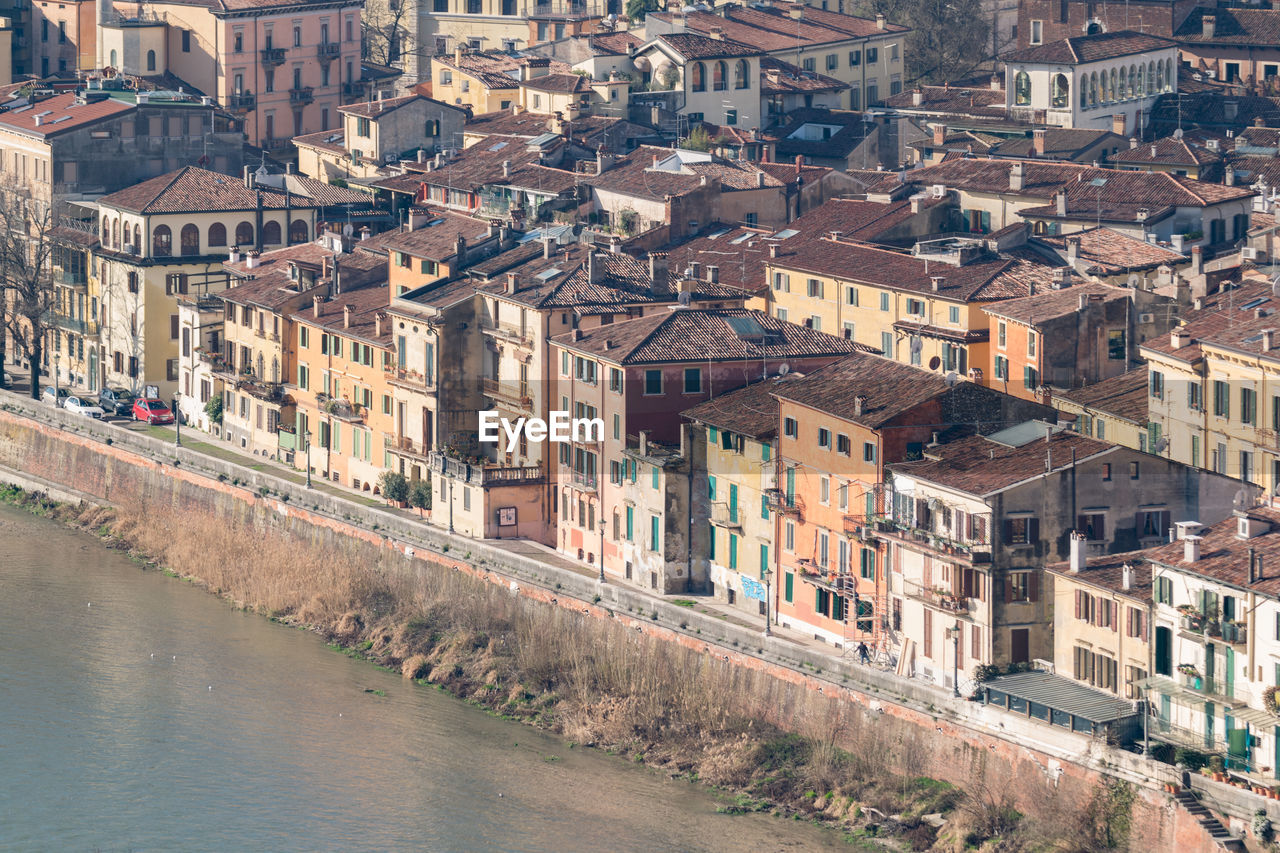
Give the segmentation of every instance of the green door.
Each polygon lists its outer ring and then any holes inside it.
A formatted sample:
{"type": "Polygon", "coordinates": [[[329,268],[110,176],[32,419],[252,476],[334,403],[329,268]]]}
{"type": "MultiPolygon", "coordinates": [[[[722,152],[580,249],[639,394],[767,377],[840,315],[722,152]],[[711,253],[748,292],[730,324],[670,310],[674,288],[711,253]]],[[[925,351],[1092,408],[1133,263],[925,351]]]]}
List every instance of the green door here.
{"type": "Polygon", "coordinates": [[[1214,680],[1215,675],[1216,653],[1214,644],[1210,643],[1206,643],[1205,658],[1205,680],[1204,687],[1206,691],[1213,693],[1217,693],[1217,686],[1214,680]]]}
{"type": "Polygon", "coordinates": [[[1204,745],[1207,750],[1212,750],[1216,748],[1214,740],[1214,715],[1215,711],[1213,702],[1206,702],[1204,708],[1205,728],[1204,745]]]}
{"type": "Polygon", "coordinates": [[[1223,695],[1234,699],[1234,650],[1229,646],[1224,649],[1225,665],[1223,695]]]}
{"type": "Polygon", "coordinates": [[[1249,766],[1249,735],[1247,725],[1240,728],[1231,728],[1233,721],[1228,717],[1226,721],[1226,735],[1228,766],[1247,770],[1249,766]]]}

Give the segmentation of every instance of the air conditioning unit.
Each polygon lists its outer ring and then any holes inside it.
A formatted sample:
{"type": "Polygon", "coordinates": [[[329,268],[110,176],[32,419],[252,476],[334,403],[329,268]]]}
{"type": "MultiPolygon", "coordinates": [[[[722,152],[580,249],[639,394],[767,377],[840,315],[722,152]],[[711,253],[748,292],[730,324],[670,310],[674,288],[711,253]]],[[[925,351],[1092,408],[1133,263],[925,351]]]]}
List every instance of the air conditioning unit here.
{"type": "Polygon", "coordinates": [[[124,243],[123,249],[126,254],[138,254],[137,250],[135,245],[130,243],[124,243]]]}
{"type": "Polygon", "coordinates": [[[1153,313],[1140,313],[1139,316],[1139,323],[1144,324],[1149,324],[1154,322],[1155,318],[1153,313]]]}
{"type": "Polygon", "coordinates": [[[937,184],[931,186],[931,197],[937,199],[943,198],[946,194],[946,186],[942,184],[937,184]]]}
{"type": "Polygon", "coordinates": [[[1258,260],[1258,250],[1253,247],[1245,247],[1241,249],[1241,257],[1245,260],[1258,260]]]}

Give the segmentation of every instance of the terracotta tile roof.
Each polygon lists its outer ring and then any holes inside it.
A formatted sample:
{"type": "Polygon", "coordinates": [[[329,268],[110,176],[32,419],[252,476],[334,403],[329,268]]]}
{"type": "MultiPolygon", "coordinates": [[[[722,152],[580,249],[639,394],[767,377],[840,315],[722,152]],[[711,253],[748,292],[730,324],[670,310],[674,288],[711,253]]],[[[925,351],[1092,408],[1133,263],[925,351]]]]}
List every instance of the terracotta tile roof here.
{"type": "MultiPolygon", "coordinates": [[[[889,36],[910,32],[911,28],[887,21],[881,30],[877,19],[857,16],[812,6],[805,5],[801,16],[813,24],[844,32],[852,36],[863,37],[889,36]]],[[[789,0],[768,0],[768,4],[775,10],[780,10],[785,16],[796,6],[789,0]]]]}
{"type": "Polygon", "coordinates": [[[1049,246],[1066,258],[1068,237],[1078,242],[1077,258],[1085,263],[1084,274],[1107,276],[1131,270],[1151,269],[1166,264],[1175,267],[1187,263],[1188,258],[1180,253],[1130,236],[1107,227],[1095,227],[1068,235],[1051,236],[1047,235],[1035,237],[1035,241],[1049,246]]]}
{"type": "Polygon", "coordinates": [[[373,196],[368,193],[339,186],[298,174],[289,174],[282,176],[283,184],[292,194],[309,198],[322,206],[357,205],[373,206],[374,201],[373,196]]]}
{"type": "Polygon", "coordinates": [[[785,184],[795,183],[798,178],[802,178],[806,185],[822,179],[834,170],[829,167],[821,166],[805,165],[798,167],[792,164],[770,162],[766,163],[755,163],[755,166],[785,184]]]}
{"type": "Polygon", "coordinates": [[[853,342],[781,320],[764,312],[746,309],[685,309],[659,313],[586,331],[575,341],[571,333],[553,338],[554,342],[572,350],[598,356],[610,362],[623,365],[741,361],[758,363],[763,359],[792,359],[833,357],[864,349],[853,342]]]}
{"type": "MultiPolygon", "coordinates": [[[[224,263],[223,267],[232,274],[235,285],[218,296],[224,300],[237,304],[253,304],[273,311],[290,304],[297,305],[301,292],[288,275],[291,262],[314,271],[321,270],[326,263],[332,263],[333,252],[318,242],[309,242],[261,253],[256,266],[251,270],[244,259],[237,263],[224,263]]],[[[354,289],[386,282],[386,259],[362,253],[344,253],[337,257],[344,288],[354,289]]],[[[311,305],[308,297],[305,304],[311,305]]]]}
{"type": "Polygon", "coordinates": [[[1245,95],[1225,97],[1220,90],[1205,92],[1166,94],[1161,96],[1152,107],[1149,122],[1150,131],[1157,136],[1171,135],[1178,127],[1188,128],[1192,126],[1217,129],[1240,128],[1252,125],[1261,117],[1265,126],[1280,126],[1280,106],[1274,98],[1245,95]]]}
{"type": "MultiPolygon", "coordinates": [[[[634,140],[651,138],[657,134],[653,129],[621,118],[590,115],[562,123],[562,135],[589,149],[595,150],[604,147],[617,152],[627,151],[635,147],[634,140]]],[[[554,119],[545,115],[527,112],[513,114],[510,109],[477,115],[468,120],[464,128],[464,133],[475,136],[484,135],[510,136],[531,139],[552,131],[554,119]]]]}
{"type": "MultiPolygon", "coordinates": [[[[451,281],[439,281],[399,296],[396,298],[421,306],[437,309],[443,309],[472,298],[476,292],[475,281],[464,278],[451,281]]],[[[389,309],[390,313],[418,313],[393,303],[389,309]]]]}
{"type": "Polygon", "coordinates": [[[766,285],[764,274],[764,258],[768,256],[764,239],[770,232],[762,229],[720,224],[716,223],[706,228],[692,238],[667,249],[669,268],[679,273],[689,268],[692,263],[698,263],[703,271],[712,266],[717,267],[720,283],[751,293],[759,293],[766,285]]]}
{"type": "Polygon", "coordinates": [[[628,54],[628,48],[638,48],[643,44],[643,40],[628,31],[592,35],[589,39],[591,50],[598,56],[619,56],[628,54]]]}
{"type": "Polygon", "coordinates": [[[1128,140],[1108,130],[1077,128],[1049,128],[1044,131],[1045,141],[1043,154],[1035,153],[1035,139],[1030,135],[999,141],[994,148],[994,155],[998,157],[1029,158],[1040,157],[1050,160],[1075,160],[1097,146],[1125,148],[1128,144],[1128,140]]]}
{"type": "Polygon", "coordinates": [[[657,35],[653,40],[663,42],[680,55],[687,60],[759,56],[765,50],[726,39],[721,40],[689,32],[657,35]]]}
{"type": "Polygon", "coordinates": [[[296,136],[292,140],[295,145],[302,145],[330,151],[334,153],[345,155],[346,151],[344,141],[345,135],[343,130],[337,129],[296,136]]]}
{"type": "Polygon", "coordinates": [[[799,108],[786,115],[786,124],[770,128],[766,133],[776,139],[775,149],[778,160],[792,160],[797,156],[825,158],[840,158],[848,156],[867,135],[866,115],[861,112],[815,108],[799,108]],[[840,128],[827,138],[810,140],[800,137],[802,128],[809,124],[831,125],[840,128]]]}
{"type": "Polygon", "coordinates": [[[191,166],[186,167],[107,195],[99,199],[99,204],[141,214],[152,214],[221,211],[243,211],[256,209],[259,197],[264,208],[276,209],[316,207],[314,202],[302,197],[293,197],[286,203],[286,193],[268,188],[248,189],[241,179],[191,166]]]}
{"type": "Polygon", "coordinates": [[[783,386],[801,378],[801,374],[791,372],[785,376],[775,377],[755,382],[742,388],[713,398],[683,412],[683,417],[692,421],[758,439],[768,439],[777,434],[779,414],[779,404],[775,395],[781,391],[783,386]]]}
{"type": "Polygon", "coordinates": [[[28,106],[19,107],[0,113],[0,127],[33,137],[46,138],[84,127],[135,109],[136,105],[109,97],[88,103],[77,103],[75,93],[66,93],[52,96],[28,106]]]}
{"type": "MultiPolygon", "coordinates": [[[[565,144],[562,140],[547,149],[530,148],[525,139],[517,137],[502,137],[494,135],[486,138],[483,142],[464,149],[440,167],[426,171],[426,164],[407,163],[406,167],[421,183],[474,192],[488,183],[508,183],[503,175],[504,164],[509,162],[513,174],[533,164],[543,155],[552,154],[565,144]]],[[[386,182],[378,182],[381,187],[386,182]]]]}
{"type": "Polygon", "coordinates": [[[1007,115],[1005,92],[1002,88],[994,89],[987,87],[920,86],[921,102],[918,106],[914,102],[914,94],[910,89],[884,99],[886,106],[903,111],[937,115],[971,116],[998,119],[1004,119],[1007,115]]]}
{"type": "Polygon", "coordinates": [[[874,429],[893,420],[904,412],[947,393],[949,389],[942,376],[875,355],[858,353],[787,384],[777,395],[780,400],[797,403],[874,429]]]}
{"type": "Polygon", "coordinates": [[[1117,417],[1130,422],[1141,425],[1147,423],[1149,410],[1148,393],[1149,369],[1144,365],[1119,375],[1077,389],[1061,392],[1059,396],[1083,407],[1117,417]]]}
{"type": "Polygon", "coordinates": [[[1088,558],[1084,570],[1072,574],[1066,561],[1045,566],[1047,570],[1061,576],[1066,582],[1086,584],[1100,589],[1119,594],[1146,605],[1152,605],[1153,571],[1151,565],[1145,559],[1146,551],[1136,551],[1088,558]],[[1129,565],[1132,571],[1129,589],[1124,588],[1124,565],[1129,565]]]}
{"type": "Polygon", "coordinates": [[[740,190],[751,190],[759,188],[759,174],[764,176],[763,186],[776,189],[784,186],[785,182],[773,176],[770,172],[757,168],[754,163],[747,161],[736,161],[714,160],[710,162],[697,162],[688,164],[688,168],[696,175],[718,180],[725,191],[740,190]]]}
{"type": "MultiPolygon", "coordinates": [[[[293,10],[303,12],[308,10],[308,4],[295,0],[171,0],[177,5],[185,5],[205,7],[213,11],[215,15],[219,13],[251,12],[257,10],[277,10],[283,13],[293,10]]],[[[355,2],[343,4],[342,8],[349,9],[359,8],[359,4],[355,2]]]]}
{"type": "Polygon", "coordinates": [[[458,236],[463,237],[470,246],[489,237],[488,223],[456,213],[432,209],[428,211],[428,224],[410,231],[391,232],[381,243],[386,249],[400,251],[413,257],[441,261],[454,257],[458,236]]]}
{"type": "Polygon", "coordinates": [[[1178,42],[1200,45],[1243,45],[1273,48],[1280,43],[1280,12],[1274,9],[1255,9],[1233,8],[1223,6],[1214,8],[1195,8],[1190,11],[1183,23],[1173,35],[1178,42]],[[1213,16],[1213,36],[1205,38],[1203,20],[1205,16],[1213,16]]]}
{"type": "Polygon", "coordinates": [[[860,169],[849,169],[844,171],[864,186],[863,191],[869,193],[887,193],[902,185],[897,172],[882,170],[860,169]]]}
{"type": "Polygon", "coordinates": [[[1051,461],[1053,472],[1068,469],[1091,457],[1112,451],[1116,446],[1067,431],[1053,433],[1051,440],[1035,439],[1019,447],[1011,447],[978,435],[969,436],[929,449],[924,460],[900,463],[890,466],[893,472],[950,488],[977,496],[985,496],[1045,473],[1051,461]]]}
{"type": "Polygon", "coordinates": [[[49,238],[54,241],[65,244],[75,245],[84,248],[93,248],[99,244],[99,235],[94,231],[85,230],[64,226],[56,226],[48,230],[49,238]]]}
{"type": "Polygon", "coordinates": [[[591,89],[588,78],[579,74],[569,73],[555,73],[535,77],[530,80],[521,82],[520,87],[562,94],[572,94],[589,92],[591,89]]]}
{"type": "MultiPolygon", "coordinates": [[[[837,198],[829,200],[818,207],[812,209],[788,225],[785,229],[800,231],[799,238],[814,239],[838,232],[843,240],[873,243],[888,231],[918,215],[912,210],[913,202],[907,199],[885,203],[867,200],[837,198]]],[[[921,199],[916,202],[922,210],[943,203],[944,199],[921,199]]],[[[778,164],[777,169],[794,171],[795,167],[778,164]]],[[[781,255],[789,246],[783,241],[778,248],[781,255]]]]}
{"type": "Polygon", "coordinates": [[[1202,144],[1194,144],[1193,140],[1184,135],[1180,138],[1175,136],[1165,137],[1120,150],[1110,159],[1117,164],[1153,164],[1187,166],[1198,166],[1221,161],[1222,153],[1211,150],[1202,144]]]}
{"type": "Polygon", "coordinates": [[[390,297],[389,288],[383,286],[363,288],[344,292],[320,305],[320,317],[315,317],[312,306],[293,312],[290,317],[296,322],[324,329],[347,338],[357,338],[380,347],[389,347],[392,341],[392,324],[384,319],[381,325],[381,332],[379,336],[376,320],[377,314],[385,315],[389,307],[390,297]],[[345,309],[348,305],[352,311],[349,326],[345,320],[345,309]]]}
{"type": "Polygon", "coordinates": [[[998,302],[983,309],[987,314],[1031,326],[1053,319],[1078,313],[1082,296],[1090,300],[1108,302],[1129,299],[1127,290],[1100,284],[1087,282],[1055,290],[1038,291],[1033,295],[998,302]]]}
{"type": "MultiPolygon", "coordinates": [[[[476,79],[489,89],[515,89],[519,87],[522,66],[529,62],[531,58],[516,56],[502,51],[473,52],[462,54],[460,62],[454,54],[444,54],[435,56],[433,61],[476,79]]],[[[566,63],[555,60],[545,60],[549,73],[569,73],[570,67],[566,63]]],[[[544,61],[539,57],[533,61],[544,61]]]]}
{"type": "Polygon", "coordinates": [[[1280,597],[1280,510],[1269,506],[1251,508],[1242,513],[1248,518],[1260,522],[1268,529],[1252,538],[1241,538],[1237,535],[1238,517],[1234,516],[1200,531],[1200,559],[1193,563],[1184,563],[1185,543],[1178,541],[1137,552],[1153,563],[1219,581],[1243,590],[1254,591],[1273,598],[1280,597]],[[1250,551],[1262,559],[1263,571],[1262,578],[1249,583],[1250,551]]]}
{"type": "Polygon", "coordinates": [[[1169,39],[1128,30],[1073,37],[1009,52],[1000,57],[1006,62],[1070,65],[1094,62],[1135,54],[1177,47],[1175,42],[1169,39]]]}
{"type": "MultiPolygon", "coordinates": [[[[824,26],[805,19],[794,19],[776,9],[728,7],[723,15],[706,12],[684,12],[685,26],[689,32],[708,35],[715,29],[722,30],[725,39],[758,47],[761,51],[794,50],[801,46],[809,47],[844,42],[850,39],[849,33],[824,26]]],[[[652,16],[670,23],[672,19],[671,13],[658,13],[652,16]]]]}
{"type": "Polygon", "coordinates": [[[1142,348],[1181,360],[1190,361],[1200,356],[1207,344],[1255,357],[1264,357],[1271,361],[1280,360],[1280,334],[1276,337],[1272,350],[1264,350],[1263,331],[1280,327],[1280,319],[1276,313],[1280,306],[1280,298],[1273,296],[1269,279],[1246,277],[1238,287],[1228,287],[1206,299],[1202,310],[1182,310],[1183,322],[1178,331],[1186,333],[1188,344],[1175,347],[1172,335],[1163,335],[1152,338],[1142,344],[1142,348]]]}
{"type": "MultiPolygon", "coordinates": [[[[388,99],[365,101],[339,106],[338,111],[342,113],[377,120],[382,116],[392,112],[400,107],[414,102],[420,99],[425,101],[432,100],[416,93],[388,99]]],[[[433,102],[440,106],[450,106],[439,102],[433,102]]]]}
{"type": "Polygon", "coordinates": [[[761,57],[761,75],[760,86],[762,94],[801,94],[838,91],[850,88],[849,84],[835,78],[812,72],[807,72],[796,66],[772,56],[761,57]]]}
{"type": "Polygon", "coordinates": [[[617,160],[612,168],[600,175],[592,177],[590,184],[594,187],[623,195],[627,195],[661,201],[667,196],[680,196],[700,186],[700,177],[692,173],[652,168],[654,158],[664,159],[672,156],[675,150],[650,146],[642,146],[630,154],[617,160]]]}

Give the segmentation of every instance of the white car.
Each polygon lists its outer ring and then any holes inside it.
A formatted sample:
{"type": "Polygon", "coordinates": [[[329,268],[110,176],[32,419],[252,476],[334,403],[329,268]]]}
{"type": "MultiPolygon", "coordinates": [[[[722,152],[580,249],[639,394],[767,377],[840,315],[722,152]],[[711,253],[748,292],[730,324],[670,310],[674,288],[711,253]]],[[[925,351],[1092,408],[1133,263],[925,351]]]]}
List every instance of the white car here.
{"type": "Polygon", "coordinates": [[[101,407],[81,398],[74,396],[68,396],[62,406],[66,411],[97,419],[103,418],[105,413],[101,407]]]}

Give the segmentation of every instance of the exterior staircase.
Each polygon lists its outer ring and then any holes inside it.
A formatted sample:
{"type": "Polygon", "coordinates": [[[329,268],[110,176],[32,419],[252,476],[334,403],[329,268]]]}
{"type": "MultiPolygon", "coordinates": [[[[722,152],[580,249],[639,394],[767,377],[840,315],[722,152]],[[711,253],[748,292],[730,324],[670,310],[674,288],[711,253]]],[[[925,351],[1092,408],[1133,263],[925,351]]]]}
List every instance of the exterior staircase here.
{"type": "Polygon", "coordinates": [[[1242,840],[1232,836],[1214,814],[1199,801],[1193,792],[1183,788],[1175,796],[1178,803],[1196,819],[1213,840],[1217,842],[1222,848],[1233,853],[1246,853],[1246,848],[1242,840]]]}

